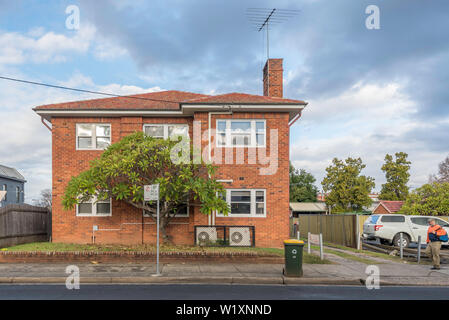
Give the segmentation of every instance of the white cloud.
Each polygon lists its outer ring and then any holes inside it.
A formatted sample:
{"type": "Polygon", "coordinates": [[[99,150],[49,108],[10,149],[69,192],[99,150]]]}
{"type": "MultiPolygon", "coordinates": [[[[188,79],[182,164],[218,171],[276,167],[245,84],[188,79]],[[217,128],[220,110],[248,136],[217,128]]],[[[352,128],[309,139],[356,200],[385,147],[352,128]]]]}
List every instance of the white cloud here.
{"type": "Polygon", "coordinates": [[[333,158],[361,157],[367,166],[364,173],[376,178],[376,189],[380,191],[381,185],[385,180],[381,167],[386,153],[392,154],[402,151],[407,152],[412,163],[410,185],[415,187],[427,182],[428,175],[436,170],[438,162],[446,156],[438,152],[430,151],[426,143],[407,138],[407,135],[415,130],[429,128],[436,125],[417,121],[413,116],[417,111],[416,104],[408,97],[401,93],[402,85],[398,83],[390,83],[382,86],[375,84],[358,84],[338,96],[312,101],[304,112],[302,118],[293,129],[293,135],[299,138],[291,144],[291,158],[295,166],[312,172],[317,179],[317,185],[321,188],[321,182],[325,174],[325,168],[330,165],[333,158]]]}
{"type": "Polygon", "coordinates": [[[109,60],[121,57],[127,54],[127,50],[107,39],[98,35],[95,26],[85,22],[79,30],[68,35],[60,34],[51,31],[47,32],[41,27],[34,28],[24,34],[16,32],[0,32],[0,64],[7,65],[15,65],[27,63],[58,63],[67,61],[72,54],[85,54],[92,50],[93,55],[100,60],[109,60]]]}
{"type": "MultiPolygon", "coordinates": [[[[89,94],[84,94],[56,89],[32,86],[13,82],[1,81],[0,86],[0,127],[2,131],[0,138],[0,164],[14,167],[22,173],[27,180],[25,193],[27,202],[31,203],[33,199],[38,199],[41,190],[51,187],[51,134],[41,122],[39,116],[31,109],[37,105],[85,99],[101,98],[101,96],[89,94]]],[[[59,83],[63,85],[74,86],[96,91],[103,91],[121,95],[160,91],[159,87],[145,89],[137,86],[129,86],[116,84],[96,85],[92,79],[81,74],[75,74],[70,79],[59,83]]],[[[18,74],[18,77],[30,79],[27,75],[18,74]]]]}

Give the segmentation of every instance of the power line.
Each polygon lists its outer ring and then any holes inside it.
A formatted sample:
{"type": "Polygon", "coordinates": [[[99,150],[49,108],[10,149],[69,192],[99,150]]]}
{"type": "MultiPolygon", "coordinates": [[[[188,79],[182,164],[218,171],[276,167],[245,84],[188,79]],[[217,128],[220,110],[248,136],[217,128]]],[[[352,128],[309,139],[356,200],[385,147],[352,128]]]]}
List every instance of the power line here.
{"type": "Polygon", "coordinates": [[[179,101],[175,101],[159,99],[145,98],[144,97],[128,96],[120,95],[108,93],[98,91],[94,91],[81,89],[55,85],[38,82],[31,81],[20,79],[1,76],[0,75],[0,79],[17,82],[28,84],[43,86],[53,88],[74,91],[78,92],[87,93],[114,97],[132,99],[152,101],[163,102],[175,103],[179,103],[179,101]]]}

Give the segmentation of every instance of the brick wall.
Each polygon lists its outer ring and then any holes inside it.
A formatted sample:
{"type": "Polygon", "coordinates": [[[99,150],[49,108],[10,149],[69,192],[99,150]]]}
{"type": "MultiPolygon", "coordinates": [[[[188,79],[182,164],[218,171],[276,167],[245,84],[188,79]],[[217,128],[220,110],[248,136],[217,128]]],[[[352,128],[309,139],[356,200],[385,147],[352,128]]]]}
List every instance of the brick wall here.
{"type": "MultiPolygon", "coordinates": [[[[95,243],[117,243],[128,244],[155,243],[156,229],[151,218],[142,218],[141,211],[125,203],[112,201],[112,217],[77,217],[75,210],[65,211],[61,203],[65,188],[71,177],[89,168],[89,161],[99,156],[102,151],[92,151],[76,150],[76,123],[111,123],[111,135],[112,143],[118,142],[121,138],[134,132],[143,130],[143,125],[147,123],[189,123],[191,137],[193,137],[192,120],[201,121],[202,132],[208,129],[208,113],[195,113],[194,118],[165,118],[161,119],[136,117],[108,118],[52,118],[53,186],[53,242],[91,243],[93,234],[92,228],[96,224],[100,230],[95,232],[95,243]]],[[[282,241],[289,237],[289,138],[288,113],[235,113],[231,115],[212,115],[212,128],[215,128],[215,119],[226,118],[266,119],[267,129],[267,153],[270,154],[270,129],[277,129],[279,138],[279,152],[278,168],[275,174],[261,176],[259,172],[260,164],[248,164],[248,158],[253,157],[247,148],[244,154],[246,164],[238,164],[221,165],[217,171],[217,179],[232,179],[233,183],[224,185],[228,188],[266,189],[266,218],[245,218],[215,217],[215,225],[255,225],[256,245],[260,247],[282,247],[282,241]]],[[[168,232],[175,244],[194,244],[194,225],[208,225],[209,218],[199,212],[199,207],[191,207],[189,217],[185,218],[176,218],[168,228],[168,232]]],[[[207,141],[202,141],[203,148],[207,145],[207,141]]],[[[236,150],[231,150],[234,156],[236,150]]]]}

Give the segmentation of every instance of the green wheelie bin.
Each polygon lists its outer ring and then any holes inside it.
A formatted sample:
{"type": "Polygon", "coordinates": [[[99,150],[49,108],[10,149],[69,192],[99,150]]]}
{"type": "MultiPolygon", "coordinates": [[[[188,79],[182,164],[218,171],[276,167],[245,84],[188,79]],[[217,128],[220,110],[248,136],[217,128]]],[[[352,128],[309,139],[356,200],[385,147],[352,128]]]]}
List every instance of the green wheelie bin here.
{"type": "Polygon", "coordinates": [[[284,275],[290,277],[301,277],[303,274],[302,266],[304,242],[300,240],[290,239],[292,240],[285,240],[284,242],[285,260],[284,275]]]}

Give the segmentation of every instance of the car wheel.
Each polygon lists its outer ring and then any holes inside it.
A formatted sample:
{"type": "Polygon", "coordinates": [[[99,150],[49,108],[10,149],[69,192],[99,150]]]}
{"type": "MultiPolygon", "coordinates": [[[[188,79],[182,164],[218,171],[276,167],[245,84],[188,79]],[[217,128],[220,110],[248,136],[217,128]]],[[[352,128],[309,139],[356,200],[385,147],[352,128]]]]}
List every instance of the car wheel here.
{"type": "MultiPolygon", "coordinates": [[[[402,234],[402,240],[403,248],[407,248],[408,247],[410,243],[410,239],[409,236],[403,233],[402,234]]],[[[400,247],[400,233],[399,233],[394,237],[393,242],[394,246],[399,247],[400,247]]]]}

